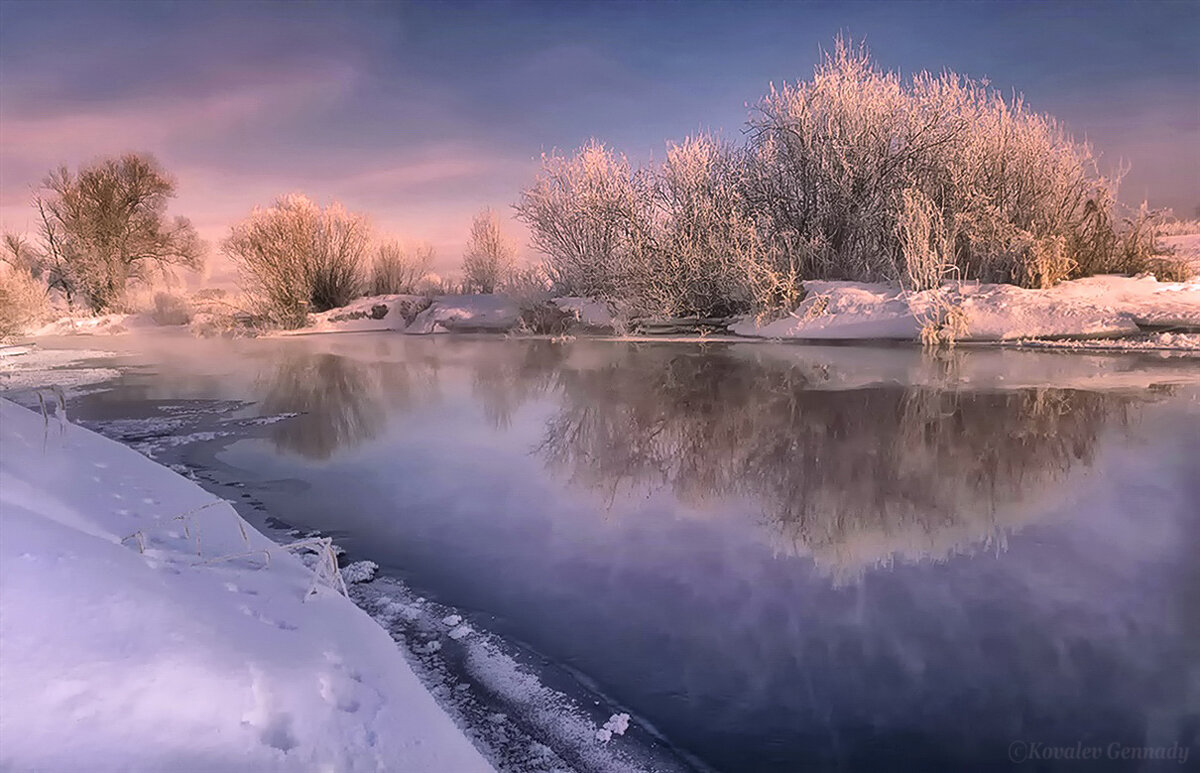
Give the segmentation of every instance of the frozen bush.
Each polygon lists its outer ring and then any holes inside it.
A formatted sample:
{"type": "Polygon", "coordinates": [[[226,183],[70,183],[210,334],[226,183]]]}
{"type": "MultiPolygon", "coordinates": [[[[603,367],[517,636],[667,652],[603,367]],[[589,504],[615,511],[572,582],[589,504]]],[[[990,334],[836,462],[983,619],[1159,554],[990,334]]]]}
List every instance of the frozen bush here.
{"type": "Polygon", "coordinates": [[[309,310],[318,312],[345,305],[358,295],[362,287],[363,265],[370,237],[366,218],[349,212],[336,202],[323,209],[303,195],[293,194],[279,198],[270,208],[256,208],[248,218],[233,227],[223,246],[225,251],[239,267],[246,287],[274,323],[289,328],[303,327],[309,310]]]}
{"type": "Polygon", "coordinates": [[[921,73],[907,80],[874,67],[865,51],[839,41],[808,82],[773,90],[760,102],[750,122],[752,163],[748,195],[768,238],[795,261],[804,277],[900,281],[921,289],[946,275],[1043,287],[1064,278],[1098,272],[1138,270],[1151,253],[1152,243],[1130,235],[1137,225],[1121,228],[1116,215],[1116,179],[1100,176],[1090,146],[1076,142],[1053,119],[1032,112],[1020,98],[1007,99],[984,84],[949,73],[921,73]]]}
{"type": "Polygon", "coordinates": [[[1164,236],[1172,236],[1200,234],[1200,219],[1195,219],[1189,220],[1183,219],[1171,218],[1165,220],[1158,228],[1159,235],[1164,236]]]}
{"type": "Polygon", "coordinates": [[[745,161],[743,152],[731,144],[707,135],[700,135],[670,146],[661,166],[632,172],[626,160],[593,141],[570,158],[546,156],[539,177],[517,205],[518,215],[530,225],[534,246],[545,256],[548,273],[559,292],[615,300],[630,317],[719,316],[777,305],[797,297],[799,284],[779,251],[762,239],[745,198],[745,161]]]}
{"type": "Polygon", "coordinates": [[[381,243],[377,248],[372,265],[370,288],[371,295],[416,293],[418,285],[431,269],[435,254],[432,245],[424,244],[407,247],[395,241],[381,243]]]}
{"type": "Polygon", "coordinates": [[[644,176],[633,173],[627,160],[593,140],[569,158],[557,154],[543,155],[541,169],[532,186],[523,192],[516,207],[517,217],[529,226],[534,248],[545,256],[547,269],[558,290],[566,294],[595,297],[611,297],[616,293],[636,242],[648,229],[649,196],[644,176]]]}
{"type": "Polygon", "coordinates": [[[773,251],[761,240],[744,199],[743,173],[745,168],[741,152],[728,143],[710,136],[700,135],[669,146],[665,162],[653,172],[651,220],[648,236],[633,247],[624,279],[624,296],[645,314],[657,317],[716,317],[746,312],[757,306],[771,305],[770,285],[764,285],[761,278],[779,268],[773,251]]]}
{"type": "Polygon", "coordinates": [[[510,278],[514,269],[516,251],[514,245],[502,232],[496,212],[486,208],[476,216],[473,222],[470,236],[464,256],[462,268],[467,291],[487,294],[493,293],[510,278]]]}
{"type": "Polygon", "coordinates": [[[24,334],[33,325],[41,320],[48,308],[46,287],[28,271],[0,265],[0,341],[24,334]]]}

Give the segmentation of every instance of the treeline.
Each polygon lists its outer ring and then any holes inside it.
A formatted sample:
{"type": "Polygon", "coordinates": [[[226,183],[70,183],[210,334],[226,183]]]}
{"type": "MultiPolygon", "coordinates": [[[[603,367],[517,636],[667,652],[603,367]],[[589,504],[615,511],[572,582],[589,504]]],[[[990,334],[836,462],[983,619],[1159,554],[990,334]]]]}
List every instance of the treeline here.
{"type": "MultiPolygon", "coordinates": [[[[150,155],[129,154],[84,166],[75,174],[63,166],[47,175],[33,200],[39,224],[37,239],[5,233],[0,260],[9,265],[0,274],[0,338],[18,333],[41,317],[52,298],[93,313],[130,310],[127,295],[132,285],[170,276],[174,268],[202,269],[207,249],[186,217],[167,217],[166,207],[175,194],[175,182],[150,155]]],[[[515,244],[503,233],[496,213],[486,208],[475,217],[462,265],[463,281],[448,283],[431,273],[436,254],[428,243],[407,244],[377,236],[364,215],[352,213],[336,202],[323,208],[301,194],[280,196],[271,206],[256,208],[221,241],[221,250],[236,263],[251,315],[270,325],[288,328],[304,326],[308,314],[342,306],[361,295],[425,292],[493,292],[517,278],[515,244]]],[[[173,319],[187,318],[178,299],[155,297],[156,308],[170,305],[173,319]]]]}
{"type": "MultiPolygon", "coordinates": [[[[1118,177],[1101,175],[1092,151],[1050,118],[980,83],[949,72],[902,77],[874,66],[865,50],[838,41],[807,82],[772,89],[754,107],[741,143],[701,134],[670,145],[662,163],[639,167],[595,140],[571,155],[550,154],[515,206],[544,262],[518,271],[515,247],[490,209],[476,215],[461,265],[462,282],[432,281],[433,249],[378,239],[365,218],[335,203],[322,207],[301,195],[284,196],[233,226],[220,248],[236,263],[256,314],[277,327],[302,327],[309,312],[332,309],[366,293],[545,291],[605,299],[626,317],[724,316],[796,307],[805,279],[890,281],[919,292],[960,278],[1044,288],[1065,279],[1099,273],[1154,272],[1163,278],[1183,278],[1185,267],[1155,254],[1156,216],[1145,209],[1124,216],[1117,202],[1118,177]]],[[[165,214],[176,184],[150,156],[131,154],[70,171],[64,166],[48,175],[34,200],[40,226],[37,241],[6,235],[2,257],[12,269],[0,273],[0,336],[20,326],[37,299],[49,293],[95,312],[123,309],[128,284],[203,263],[205,248],[188,219],[165,214]]]]}
{"type": "Polygon", "coordinates": [[[1155,258],[1151,214],[1144,210],[1122,219],[1116,197],[1119,178],[1100,175],[1091,147],[1074,140],[1059,124],[981,83],[948,72],[903,78],[873,65],[866,51],[839,40],[808,82],[774,88],[755,105],[741,144],[702,134],[671,145],[662,164],[633,168],[625,157],[594,141],[572,155],[545,155],[540,174],[515,207],[563,292],[609,298],[647,316],[719,315],[794,306],[803,279],[893,281],[918,291],[952,279],[974,279],[1039,288],[1087,274],[1168,269],[1155,258]]]}

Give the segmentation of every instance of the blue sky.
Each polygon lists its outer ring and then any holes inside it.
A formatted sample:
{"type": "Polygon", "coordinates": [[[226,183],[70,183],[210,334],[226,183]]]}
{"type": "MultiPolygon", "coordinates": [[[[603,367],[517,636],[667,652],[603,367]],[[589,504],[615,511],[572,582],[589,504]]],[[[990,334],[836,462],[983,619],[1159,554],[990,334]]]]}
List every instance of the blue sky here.
{"type": "Polygon", "coordinates": [[[507,212],[544,149],[569,149],[594,136],[637,159],[662,155],[666,142],[704,128],[738,136],[750,106],[774,83],[807,79],[822,48],[840,32],[866,42],[879,65],[904,72],[948,68],[1023,93],[1035,109],[1053,114],[1096,145],[1106,167],[1130,163],[1122,197],[1194,215],[1200,193],[1200,2],[804,3],[481,2],[477,3],[293,2],[4,2],[0,10],[0,221],[7,230],[32,228],[28,191],[51,166],[133,149],[154,152],[179,179],[178,213],[192,217],[206,238],[218,240],[234,220],[282,192],[299,190],[323,202],[333,198],[371,215],[382,232],[435,242],[446,266],[457,263],[472,213],[485,205],[507,212]]]}

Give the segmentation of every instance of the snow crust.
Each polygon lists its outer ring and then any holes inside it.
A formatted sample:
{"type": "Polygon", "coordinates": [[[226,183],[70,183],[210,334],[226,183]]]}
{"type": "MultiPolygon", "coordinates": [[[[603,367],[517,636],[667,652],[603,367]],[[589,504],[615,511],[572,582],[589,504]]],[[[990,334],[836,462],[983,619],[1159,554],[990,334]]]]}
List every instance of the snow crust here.
{"type": "Polygon", "coordinates": [[[296,557],[252,528],[225,502],[133,450],[55,417],[45,417],[0,399],[0,686],[0,770],[187,771],[486,771],[490,766],[427,692],[387,633],[348,599],[325,587],[305,599],[314,574],[296,557]]]}

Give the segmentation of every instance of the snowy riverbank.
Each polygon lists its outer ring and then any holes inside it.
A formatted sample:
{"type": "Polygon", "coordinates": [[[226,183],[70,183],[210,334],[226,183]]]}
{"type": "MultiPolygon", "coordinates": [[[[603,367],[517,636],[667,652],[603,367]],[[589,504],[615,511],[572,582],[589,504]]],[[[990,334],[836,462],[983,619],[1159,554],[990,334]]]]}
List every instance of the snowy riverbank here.
{"type": "Polygon", "coordinates": [[[314,575],[300,559],[253,529],[225,502],[133,450],[53,416],[48,418],[0,399],[0,513],[4,536],[0,546],[0,768],[16,770],[254,770],[424,770],[485,771],[491,767],[427,692],[387,633],[345,597],[324,585],[308,596],[314,575]]]}
{"type": "MultiPolygon", "coordinates": [[[[991,343],[1035,341],[1104,342],[1106,348],[1200,349],[1200,280],[1162,283],[1149,276],[1134,277],[1098,276],[1063,283],[1041,291],[1006,285],[961,282],[931,291],[909,293],[890,283],[805,282],[806,298],[795,310],[781,317],[760,320],[750,315],[729,323],[726,333],[738,338],[850,342],[876,340],[920,342],[923,328],[953,328],[956,342],[991,343]]],[[[529,306],[502,295],[440,296],[418,303],[416,296],[383,296],[362,299],[347,307],[312,316],[310,327],[285,334],[341,332],[391,331],[422,335],[453,332],[539,333],[529,306]]],[[[542,302],[542,308],[553,307],[561,316],[552,332],[610,334],[625,328],[602,301],[576,298],[558,298],[542,302]]],[[[688,321],[679,321],[677,327],[688,328],[688,321]]]]}

